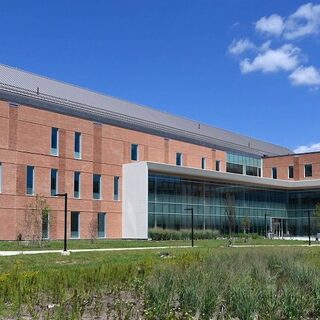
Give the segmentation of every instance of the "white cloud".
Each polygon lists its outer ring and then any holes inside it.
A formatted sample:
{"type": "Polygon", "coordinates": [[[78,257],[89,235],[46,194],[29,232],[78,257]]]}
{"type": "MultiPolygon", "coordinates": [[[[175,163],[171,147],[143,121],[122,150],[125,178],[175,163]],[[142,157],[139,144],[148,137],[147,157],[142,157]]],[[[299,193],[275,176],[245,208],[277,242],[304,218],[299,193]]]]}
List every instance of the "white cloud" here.
{"type": "Polygon", "coordinates": [[[295,13],[289,16],[285,23],[284,37],[288,39],[293,39],[307,35],[318,34],[320,30],[320,4],[314,5],[310,2],[299,7],[295,13]]]}
{"type": "Polygon", "coordinates": [[[250,40],[246,39],[241,39],[237,41],[234,40],[231,44],[228,49],[228,52],[234,55],[239,55],[248,50],[255,49],[256,47],[250,40]]]}
{"type": "Polygon", "coordinates": [[[289,76],[289,78],[294,85],[302,85],[315,86],[320,85],[320,72],[315,67],[311,66],[307,67],[302,67],[302,66],[293,71],[289,76]]]}
{"type": "Polygon", "coordinates": [[[284,22],[282,17],[276,14],[274,14],[268,17],[263,17],[255,23],[255,27],[257,31],[278,36],[282,34],[284,27],[284,22]]]}
{"type": "Polygon", "coordinates": [[[242,73],[247,73],[257,71],[261,71],[265,73],[277,72],[282,70],[289,71],[295,69],[299,63],[300,59],[300,49],[289,44],[286,44],[281,47],[273,50],[268,47],[266,47],[264,52],[257,55],[253,60],[245,59],[240,63],[240,68],[242,73]]]}
{"type": "Polygon", "coordinates": [[[316,143],[308,146],[301,146],[297,147],[294,151],[296,153],[300,153],[313,152],[320,151],[320,143],[316,143]]]}

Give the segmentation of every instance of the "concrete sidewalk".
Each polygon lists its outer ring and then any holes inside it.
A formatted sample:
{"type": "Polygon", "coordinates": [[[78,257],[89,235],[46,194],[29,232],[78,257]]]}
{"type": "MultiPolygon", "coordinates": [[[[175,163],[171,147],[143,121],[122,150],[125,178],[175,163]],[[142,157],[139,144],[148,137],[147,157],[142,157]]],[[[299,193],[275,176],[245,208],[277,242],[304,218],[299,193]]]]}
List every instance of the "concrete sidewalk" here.
{"type": "MultiPolygon", "coordinates": [[[[89,252],[109,252],[126,251],[147,250],[169,249],[190,248],[192,247],[190,246],[166,246],[162,247],[145,247],[123,248],[113,248],[81,249],[72,249],[67,251],[67,253],[89,252]]],[[[31,251],[24,250],[26,251],[0,251],[0,256],[9,256],[24,255],[45,254],[51,253],[55,253],[66,254],[61,250],[39,250],[31,251]]]]}

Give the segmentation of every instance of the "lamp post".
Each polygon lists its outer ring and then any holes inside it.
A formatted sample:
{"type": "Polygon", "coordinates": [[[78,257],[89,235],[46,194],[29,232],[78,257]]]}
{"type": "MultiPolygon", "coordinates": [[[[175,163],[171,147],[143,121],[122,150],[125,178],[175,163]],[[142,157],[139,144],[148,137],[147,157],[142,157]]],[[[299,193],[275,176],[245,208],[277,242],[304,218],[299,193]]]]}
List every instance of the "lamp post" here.
{"type": "Polygon", "coordinates": [[[64,248],[63,252],[66,253],[67,251],[67,203],[68,195],[67,193],[64,193],[60,194],[55,194],[55,196],[59,196],[64,197],[65,201],[64,216],[64,248]]]}
{"type": "Polygon", "coordinates": [[[192,247],[194,247],[194,215],[193,208],[186,208],[183,210],[187,211],[191,211],[191,235],[192,247]]]}
{"type": "Polygon", "coordinates": [[[309,246],[311,246],[311,226],[310,215],[310,211],[308,211],[308,230],[309,242],[309,246]]]}

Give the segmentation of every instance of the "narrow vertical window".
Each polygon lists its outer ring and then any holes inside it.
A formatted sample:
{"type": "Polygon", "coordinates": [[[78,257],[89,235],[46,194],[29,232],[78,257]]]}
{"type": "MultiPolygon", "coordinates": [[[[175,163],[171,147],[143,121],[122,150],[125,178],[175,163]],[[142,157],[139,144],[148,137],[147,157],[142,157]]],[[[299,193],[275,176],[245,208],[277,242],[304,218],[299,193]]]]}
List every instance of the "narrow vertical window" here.
{"type": "Polygon", "coordinates": [[[49,239],[49,213],[48,213],[44,215],[42,217],[42,239],[49,239]]]}
{"type": "Polygon", "coordinates": [[[274,167],[272,169],[272,177],[273,179],[277,179],[277,169],[278,168],[274,167]]]}
{"type": "Polygon", "coordinates": [[[71,224],[70,222],[71,228],[71,238],[79,238],[80,236],[80,231],[79,233],[80,225],[80,213],[78,212],[71,212],[71,224]]]}
{"type": "Polygon", "coordinates": [[[202,169],[206,169],[206,158],[203,157],[201,160],[201,167],[202,169]]]}
{"type": "Polygon", "coordinates": [[[183,164],[182,153],[176,153],[176,165],[178,166],[182,166],[183,164]]]}
{"type": "Polygon", "coordinates": [[[97,219],[98,223],[98,237],[101,238],[105,238],[106,236],[106,214],[103,212],[99,212],[98,215],[97,219]]]}
{"type": "Polygon", "coordinates": [[[131,160],[138,161],[138,144],[131,144],[131,160]]]}
{"type": "Polygon", "coordinates": [[[50,191],[51,196],[55,196],[58,192],[58,170],[56,169],[51,169],[51,193],[50,191]]]}
{"type": "Polygon", "coordinates": [[[216,169],[215,167],[216,171],[220,171],[220,161],[216,161],[215,164],[216,169]]]}
{"type": "Polygon", "coordinates": [[[2,191],[2,164],[0,161],[0,194],[2,191]]]}
{"type": "Polygon", "coordinates": [[[28,195],[33,195],[34,193],[34,167],[32,166],[27,166],[27,173],[26,190],[28,195]]]}
{"type": "Polygon", "coordinates": [[[288,177],[290,178],[294,178],[294,167],[293,166],[289,166],[288,169],[288,177]]]}
{"type": "Polygon", "coordinates": [[[93,176],[93,199],[101,199],[101,175],[95,174],[93,176]]]}
{"type": "Polygon", "coordinates": [[[80,172],[74,172],[74,198],[80,198],[80,172]]]}
{"type": "Polygon", "coordinates": [[[119,200],[119,177],[117,176],[115,177],[114,178],[114,200],[119,200]]]}
{"type": "Polygon", "coordinates": [[[74,158],[79,159],[81,159],[81,149],[82,145],[81,140],[82,140],[81,137],[81,133],[77,132],[75,132],[74,147],[74,158]]]}
{"type": "Polygon", "coordinates": [[[59,129],[57,128],[52,128],[51,131],[51,154],[57,156],[59,155],[59,129]]]}
{"type": "Polygon", "coordinates": [[[312,177],[312,164],[306,164],[304,167],[305,177],[312,177]]]}

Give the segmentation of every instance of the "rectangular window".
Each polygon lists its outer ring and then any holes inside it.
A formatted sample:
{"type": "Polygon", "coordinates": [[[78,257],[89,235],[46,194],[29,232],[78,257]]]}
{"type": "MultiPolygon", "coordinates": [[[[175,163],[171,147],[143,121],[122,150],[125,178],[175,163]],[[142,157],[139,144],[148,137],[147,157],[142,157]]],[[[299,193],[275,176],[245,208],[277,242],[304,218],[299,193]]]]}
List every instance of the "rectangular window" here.
{"type": "Polygon", "coordinates": [[[131,160],[138,161],[138,144],[131,144],[131,160]]]}
{"type": "Polygon", "coordinates": [[[55,196],[58,192],[58,170],[56,169],[51,169],[51,193],[50,191],[51,196],[55,196]]]}
{"type": "Polygon", "coordinates": [[[119,177],[117,176],[115,177],[114,178],[114,200],[119,200],[120,196],[119,198],[119,177]]]}
{"type": "Polygon", "coordinates": [[[288,177],[290,178],[294,178],[294,167],[293,166],[289,166],[288,169],[288,177]]]}
{"type": "Polygon", "coordinates": [[[272,169],[272,177],[273,179],[277,179],[277,169],[278,168],[274,167],[272,169]]]}
{"type": "Polygon", "coordinates": [[[80,198],[80,172],[74,172],[74,198],[80,198]]]}
{"type": "Polygon", "coordinates": [[[250,166],[246,166],[246,175],[254,176],[258,176],[258,168],[256,167],[250,166]]]}
{"type": "Polygon", "coordinates": [[[80,213],[78,212],[71,212],[71,224],[70,222],[71,228],[71,238],[79,238],[80,236],[80,213]]]}
{"type": "Polygon", "coordinates": [[[0,161],[0,194],[2,191],[2,164],[0,161]]]}
{"type": "Polygon", "coordinates": [[[57,156],[59,155],[59,129],[57,128],[52,128],[51,131],[51,154],[57,156]]]}
{"type": "Polygon", "coordinates": [[[202,169],[206,169],[206,158],[203,157],[201,160],[201,167],[202,169]]]}
{"type": "Polygon", "coordinates": [[[305,177],[312,177],[312,164],[306,164],[304,167],[305,177]]]}
{"type": "Polygon", "coordinates": [[[243,174],[243,165],[236,164],[227,162],[226,165],[226,171],[230,173],[241,174],[243,174]]]}
{"type": "Polygon", "coordinates": [[[178,166],[182,166],[183,164],[183,158],[182,153],[176,153],[176,165],[178,166]]]}
{"type": "Polygon", "coordinates": [[[81,142],[81,133],[77,132],[75,132],[74,143],[74,158],[79,159],[81,159],[81,149],[82,145],[81,142]]]}
{"type": "Polygon", "coordinates": [[[216,161],[215,163],[216,171],[220,171],[220,161],[216,161]]]}
{"type": "Polygon", "coordinates": [[[48,213],[44,215],[42,217],[42,239],[49,239],[49,213],[48,213]]]}
{"type": "Polygon", "coordinates": [[[101,199],[101,175],[95,174],[93,176],[93,199],[101,199]]]}
{"type": "Polygon", "coordinates": [[[97,219],[98,221],[98,237],[101,238],[105,238],[106,236],[106,214],[102,212],[99,212],[98,215],[97,219]]]}
{"type": "Polygon", "coordinates": [[[27,175],[26,188],[27,194],[32,195],[34,194],[34,167],[32,166],[27,166],[27,175]]]}

